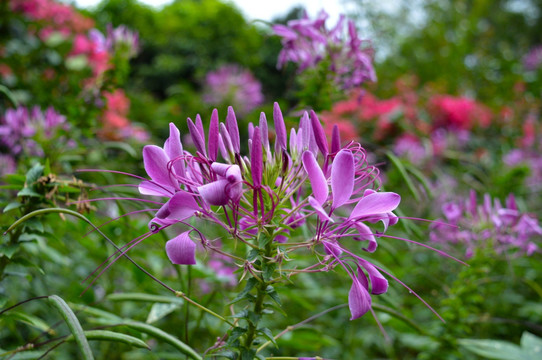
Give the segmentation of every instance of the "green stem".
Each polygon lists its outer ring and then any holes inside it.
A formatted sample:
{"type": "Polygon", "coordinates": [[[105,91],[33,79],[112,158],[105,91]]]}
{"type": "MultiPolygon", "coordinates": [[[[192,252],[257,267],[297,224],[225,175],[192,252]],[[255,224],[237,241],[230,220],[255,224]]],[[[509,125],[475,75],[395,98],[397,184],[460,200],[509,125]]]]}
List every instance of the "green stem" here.
{"type": "Polygon", "coordinates": [[[220,315],[207,308],[191,299],[184,294],[184,293],[180,291],[176,291],[175,294],[178,297],[180,297],[191,304],[217,318],[225,322],[232,327],[235,326],[232,322],[226,319],[220,315]]]}

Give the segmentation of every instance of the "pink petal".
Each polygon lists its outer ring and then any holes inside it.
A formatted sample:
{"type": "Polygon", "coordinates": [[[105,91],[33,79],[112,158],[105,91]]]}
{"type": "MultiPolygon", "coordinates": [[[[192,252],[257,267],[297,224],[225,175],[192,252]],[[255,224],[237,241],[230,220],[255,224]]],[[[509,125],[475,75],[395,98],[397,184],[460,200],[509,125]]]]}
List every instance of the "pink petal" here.
{"type": "Polygon", "coordinates": [[[187,123],[192,140],[197,151],[199,151],[201,154],[206,155],[205,142],[204,135],[200,133],[198,127],[192,120],[193,119],[188,118],[187,123]]]}
{"type": "Polygon", "coordinates": [[[201,209],[197,203],[192,195],[183,191],[178,191],[169,201],[169,213],[168,218],[182,220],[192,216],[195,212],[201,209]]]}
{"type": "Polygon", "coordinates": [[[338,124],[334,124],[332,130],[332,142],[331,149],[332,153],[337,153],[341,148],[341,142],[339,129],[337,125],[338,124]]]}
{"type": "Polygon", "coordinates": [[[261,135],[259,127],[255,127],[253,136],[252,140],[251,153],[251,168],[253,184],[257,188],[261,187],[262,182],[263,168],[263,162],[261,140],[261,135]]]}
{"type": "Polygon", "coordinates": [[[176,126],[172,123],[169,124],[170,132],[170,136],[166,141],[164,145],[164,150],[166,154],[172,162],[172,166],[175,171],[177,175],[183,176],[185,172],[184,169],[184,159],[181,158],[183,154],[183,149],[180,137],[180,132],[176,126]]]}
{"type": "Polygon", "coordinates": [[[355,207],[349,217],[349,219],[353,219],[386,213],[393,211],[399,205],[401,198],[398,194],[390,192],[380,192],[371,194],[362,198],[355,207]]]}
{"type": "Polygon", "coordinates": [[[280,109],[279,104],[275,101],[273,109],[273,117],[277,143],[282,149],[286,149],[287,140],[287,136],[286,129],[282,113],[280,109]]]}
{"type": "Polygon", "coordinates": [[[309,195],[308,199],[309,203],[317,213],[319,217],[322,221],[326,221],[335,222],[328,215],[321,205],[316,199],[309,195]]]}
{"type": "Polygon", "coordinates": [[[316,143],[322,154],[325,156],[329,153],[328,148],[327,141],[324,130],[315,112],[312,109],[310,112],[310,117],[315,138],[316,143]]]}
{"type": "Polygon", "coordinates": [[[173,264],[186,265],[191,265],[196,264],[195,255],[196,248],[196,244],[191,240],[189,236],[189,232],[185,232],[170,240],[166,244],[166,252],[168,257],[173,264]]]}
{"type": "Polygon", "coordinates": [[[232,106],[229,106],[226,118],[226,127],[231,138],[232,145],[236,153],[240,153],[240,139],[239,130],[235,114],[232,106]]]}
{"type": "Polygon", "coordinates": [[[352,287],[349,292],[348,301],[349,307],[351,314],[350,320],[356,319],[362,316],[370,310],[371,306],[371,298],[366,288],[362,285],[358,279],[353,279],[352,287]]]}
{"type": "Polygon", "coordinates": [[[162,186],[150,181],[144,180],[139,184],[138,189],[141,194],[146,195],[160,196],[171,197],[173,193],[173,191],[168,191],[169,187],[165,188],[167,187],[162,186]]]}
{"type": "Polygon", "coordinates": [[[169,159],[164,150],[158,146],[152,145],[146,145],[143,150],[143,155],[144,167],[147,173],[153,181],[165,187],[170,191],[179,186],[175,186],[173,176],[168,170],[168,166],[169,159]]]}
{"type": "Polygon", "coordinates": [[[212,161],[216,161],[218,154],[219,143],[218,139],[219,135],[219,123],[218,112],[215,108],[212,113],[209,128],[209,135],[208,137],[209,141],[208,145],[209,157],[212,161]]]}
{"type": "Polygon", "coordinates": [[[332,195],[333,199],[332,208],[335,209],[342,205],[349,200],[352,194],[354,186],[354,158],[352,154],[349,150],[341,150],[335,158],[332,165],[331,176],[332,195]]]}
{"type": "Polygon", "coordinates": [[[368,226],[363,223],[358,221],[354,225],[358,232],[358,236],[353,237],[354,240],[361,241],[368,240],[369,242],[368,246],[364,250],[371,253],[375,251],[378,245],[372,231],[368,226]]]}
{"type": "Polygon", "coordinates": [[[198,187],[198,191],[202,197],[208,204],[213,205],[220,206],[225,205],[229,202],[229,198],[226,192],[226,186],[230,183],[226,180],[218,180],[211,183],[198,187]]]}
{"type": "Polygon", "coordinates": [[[303,165],[309,177],[314,196],[319,203],[323,204],[327,199],[329,191],[328,185],[321,168],[317,162],[315,157],[313,153],[309,151],[305,151],[302,156],[303,165]]]}
{"type": "MultiPolygon", "coordinates": [[[[370,263],[366,261],[362,261],[364,262],[360,262],[360,265],[367,271],[371,285],[371,293],[375,295],[383,294],[383,293],[387,292],[388,286],[388,282],[378,270],[370,263]]],[[[358,273],[361,277],[362,271],[358,268],[358,273]]]]}

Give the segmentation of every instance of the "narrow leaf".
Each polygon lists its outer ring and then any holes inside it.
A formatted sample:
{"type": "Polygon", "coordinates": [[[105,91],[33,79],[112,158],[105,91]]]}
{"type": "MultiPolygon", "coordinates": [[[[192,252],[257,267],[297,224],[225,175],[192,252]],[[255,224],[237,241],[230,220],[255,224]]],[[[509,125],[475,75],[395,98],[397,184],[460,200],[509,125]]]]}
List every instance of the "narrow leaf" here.
{"type": "MultiPolygon", "coordinates": [[[[89,330],[84,332],[85,337],[89,340],[108,341],[124,343],[125,344],[136,347],[143,348],[150,350],[150,347],[142,340],[138,338],[128,335],[116,332],[105,330],[89,330]]],[[[74,340],[73,335],[70,335],[65,341],[70,341],[74,340]]]]}

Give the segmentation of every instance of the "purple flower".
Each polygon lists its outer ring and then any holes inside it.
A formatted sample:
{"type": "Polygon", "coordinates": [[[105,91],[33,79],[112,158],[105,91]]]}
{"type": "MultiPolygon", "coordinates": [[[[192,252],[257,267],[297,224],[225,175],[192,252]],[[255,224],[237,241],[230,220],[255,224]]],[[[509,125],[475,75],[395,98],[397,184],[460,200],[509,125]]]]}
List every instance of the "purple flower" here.
{"type": "Polygon", "coordinates": [[[107,28],[107,34],[104,42],[103,35],[99,36],[97,33],[92,36],[101,44],[103,43],[104,47],[112,54],[116,54],[127,59],[135,57],[139,52],[139,37],[138,33],[129,29],[125,26],[121,25],[115,28],[110,23],[107,28]]]}
{"type": "Polygon", "coordinates": [[[212,72],[209,72],[206,76],[203,94],[203,100],[207,103],[215,106],[228,103],[233,105],[233,106],[241,116],[244,116],[263,103],[264,98],[263,96],[260,82],[254,77],[250,71],[241,68],[235,65],[225,65],[212,72]]]}
{"type": "Polygon", "coordinates": [[[539,68],[542,63],[542,45],[540,45],[533,47],[523,58],[523,64],[524,68],[528,71],[535,71],[539,68]]]}
{"type": "Polygon", "coordinates": [[[291,275],[306,272],[330,271],[340,265],[352,281],[348,299],[352,319],[358,318],[371,309],[372,296],[386,293],[389,283],[384,275],[395,278],[370,262],[371,253],[377,250],[377,242],[399,219],[393,212],[402,200],[397,193],[378,191],[379,170],[368,163],[366,153],[359,143],[351,142],[342,148],[337,134],[334,138],[331,153],[315,113],[304,113],[297,128],[291,129],[289,139],[280,107],[275,103],[273,114],[276,135],[274,151],[269,144],[269,130],[265,114],[260,114],[258,125],[249,124],[248,155],[243,155],[238,126],[233,109],[229,108],[225,124],[218,121],[218,111],[213,111],[208,139],[218,139],[218,152],[215,145],[205,144],[205,133],[201,119],[197,115],[196,122],[188,121],[190,134],[197,151],[193,154],[182,147],[179,129],[170,123],[170,134],[163,147],[152,145],[145,146],[143,150],[144,166],[149,178],[141,180],[139,187],[140,194],[158,197],[158,200],[136,199],[157,204],[159,208],[149,224],[151,234],[175,225],[187,228],[166,243],[166,253],[172,263],[186,265],[196,263],[195,241],[201,244],[205,250],[229,259],[244,270],[242,278],[249,272],[254,276],[262,270],[254,267],[253,263],[235,254],[239,242],[258,250],[264,233],[275,252],[270,259],[291,275]],[[308,248],[316,254],[316,263],[306,268],[288,267],[286,260],[293,260],[296,251],[308,248]],[[228,235],[220,240],[207,240],[208,233],[215,235],[216,231],[210,232],[204,223],[222,227],[228,235]],[[294,229],[304,225],[311,236],[295,240],[291,239],[294,229]],[[351,247],[364,250],[362,255],[351,247]]]}
{"type": "Polygon", "coordinates": [[[487,193],[482,204],[477,204],[475,192],[471,191],[470,198],[455,202],[448,202],[443,205],[442,210],[447,222],[459,227],[450,227],[438,222],[434,223],[430,235],[432,241],[448,245],[460,244],[465,247],[466,256],[472,256],[477,249],[483,250],[489,246],[497,254],[509,253],[518,256],[524,254],[529,256],[539,249],[534,240],[542,235],[542,229],[538,223],[538,219],[531,214],[519,212],[514,197],[510,194],[504,206],[496,199],[492,200],[487,193]]]}
{"type": "Polygon", "coordinates": [[[348,38],[342,38],[344,17],[341,16],[336,26],[330,30],[326,29],[325,22],[329,16],[322,10],[316,20],[310,20],[305,12],[303,19],[291,20],[286,25],[273,25],[273,32],[282,38],[283,48],[279,54],[277,67],[282,68],[288,62],[297,63],[300,74],[307,69],[316,67],[319,63],[326,59],[330,61],[329,70],[331,74],[331,80],[342,89],[347,89],[356,87],[367,81],[376,82],[376,75],[372,64],[373,52],[369,41],[359,39],[354,23],[349,19],[348,24],[348,38]]]}

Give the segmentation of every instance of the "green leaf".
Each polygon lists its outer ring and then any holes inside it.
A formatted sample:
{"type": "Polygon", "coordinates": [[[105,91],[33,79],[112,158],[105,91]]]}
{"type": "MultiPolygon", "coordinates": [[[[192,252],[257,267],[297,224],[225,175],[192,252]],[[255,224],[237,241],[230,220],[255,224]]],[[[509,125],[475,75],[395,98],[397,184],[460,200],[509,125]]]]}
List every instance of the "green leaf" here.
{"type": "MultiPolygon", "coordinates": [[[[125,344],[136,347],[143,348],[150,350],[150,347],[142,340],[138,338],[128,335],[116,332],[105,330],[89,330],[83,332],[87,340],[91,340],[108,341],[124,343],[125,344]]],[[[73,335],[70,335],[65,341],[73,341],[74,339],[73,335]]]]}
{"type": "Polygon", "coordinates": [[[270,237],[263,233],[260,233],[260,235],[258,239],[258,246],[262,249],[264,249],[271,241],[271,237],[270,237]]]}
{"type": "Polygon", "coordinates": [[[151,325],[139,322],[128,321],[121,324],[129,327],[133,329],[147,334],[165,342],[173,346],[186,355],[193,359],[198,360],[202,359],[195,350],[177,338],[167,333],[162,330],[151,325]]]}
{"type": "Polygon", "coordinates": [[[39,219],[33,218],[31,219],[29,219],[25,224],[25,225],[27,229],[32,231],[36,231],[40,233],[44,233],[45,230],[43,224],[39,219]]]}
{"type": "Polygon", "coordinates": [[[107,295],[106,299],[113,301],[138,301],[158,303],[168,303],[181,304],[183,303],[183,299],[177,297],[156,295],[141,293],[115,293],[107,295]]]}
{"type": "Polygon", "coordinates": [[[180,307],[180,304],[170,303],[156,303],[152,305],[152,306],[146,321],[147,325],[157,321],[171,313],[180,307]]]}
{"type": "Polygon", "coordinates": [[[278,346],[274,337],[270,329],[268,328],[259,328],[261,329],[256,330],[274,344],[276,348],[278,346]]]}
{"type": "Polygon", "coordinates": [[[137,158],[138,154],[132,146],[126,143],[122,142],[105,142],[103,144],[105,148],[113,148],[125,151],[127,153],[131,156],[135,158],[137,158]]]}
{"type": "Polygon", "coordinates": [[[72,303],[69,303],[70,307],[76,310],[77,311],[81,311],[86,313],[92,316],[106,320],[110,322],[118,322],[118,323],[122,322],[122,318],[116,315],[97,308],[91,307],[84,305],[72,303]]]}
{"type": "Polygon", "coordinates": [[[267,294],[278,304],[276,305],[282,306],[282,304],[278,294],[273,287],[269,285],[266,289],[267,294]]]}
{"type": "Polygon", "coordinates": [[[32,197],[41,197],[41,194],[40,194],[28,187],[24,187],[22,190],[17,193],[18,198],[19,197],[23,196],[32,197]]]}
{"type": "Polygon", "coordinates": [[[3,209],[3,213],[6,213],[10,211],[18,208],[24,205],[19,202],[15,201],[10,203],[3,209]]]}
{"type": "Polygon", "coordinates": [[[256,284],[257,284],[257,280],[255,278],[251,278],[247,280],[247,283],[245,287],[229,304],[230,305],[235,303],[245,298],[256,284]]]}
{"type": "Polygon", "coordinates": [[[4,256],[8,258],[9,259],[11,259],[15,253],[19,248],[19,244],[13,244],[9,245],[0,245],[0,257],[4,256]]]}
{"type": "Polygon", "coordinates": [[[67,324],[75,339],[75,341],[79,348],[82,354],[82,358],[86,360],[93,360],[94,358],[87,340],[85,336],[84,332],[77,318],[73,312],[67,304],[63,299],[56,295],[50,295],[49,298],[50,303],[59,311],[67,324]]]}
{"type": "Polygon", "coordinates": [[[237,339],[238,339],[242,336],[247,332],[247,329],[245,328],[240,327],[236,327],[232,329],[228,337],[227,343],[230,345],[233,345],[237,339]]]}
{"type": "Polygon", "coordinates": [[[38,163],[33,166],[26,174],[26,184],[29,185],[35,183],[42,175],[43,177],[44,166],[38,163]]]}
{"type": "Polygon", "coordinates": [[[394,154],[387,150],[386,154],[388,157],[396,167],[403,178],[410,191],[411,191],[416,201],[418,202],[421,200],[419,192],[414,185],[410,176],[407,172],[400,159],[395,156],[394,154]]]}
{"type": "Polygon", "coordinates": [[[241,355],[240,359],[243,360],[253,360],[255,356],[255,350],[251,349],[243,349],[241,353],[241,355]]]}
{"type": "Polygon", "coordinates": [[[263,267],[263,279],[267,282],[271,280],[273,276],[274,272],[276,268],[276,263],[265,263],[263,267]]]}
{"type": "Polygon", "coordinates": [[[19,185],[24,185],[26,178],[27,177],[21,174],[9,174],[4,176],[5,180],[10,184],[19,185]]]}
{"type": "Polygon", "coordinates": [[[39,318],[35,316],[21,312],[11,311],[3,316],[9,317],[29,325],[43,332],[49,333],[51,336],[55,334],[54,328],[53,330],[46,322],[39,318]]]}
{"type": "Polygon", "coordinates": [[[11,360],[33,360],[41,358],[43,355],[43,351],[22,351],[24,352],[19,352],[15,354],[11,357],[6,357],[6,359],[8,358],[11,360]]]}
{"type": "Polygon", "coordinates": [[[542,338],[536,336],[526,331],[522,335],[520,342],[522,348],[524,352],[528,355],[530,359],[534,360],[538,359],[542,359],[542,338]]]}
{"type": "Polygon", "coordinates": [[[509,342],[504,341],[492,340],[462,339],[458,340],[458,342],[462,347],[482,357],[489,359],[505,360],[516,359],[527,359],[526,355],[519,346],[509,342]]]}

